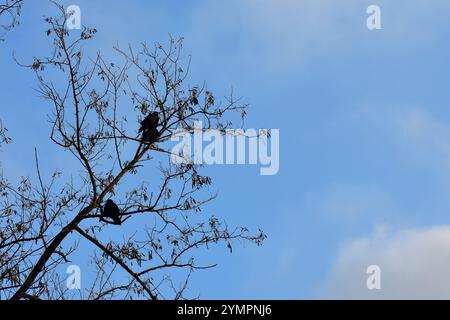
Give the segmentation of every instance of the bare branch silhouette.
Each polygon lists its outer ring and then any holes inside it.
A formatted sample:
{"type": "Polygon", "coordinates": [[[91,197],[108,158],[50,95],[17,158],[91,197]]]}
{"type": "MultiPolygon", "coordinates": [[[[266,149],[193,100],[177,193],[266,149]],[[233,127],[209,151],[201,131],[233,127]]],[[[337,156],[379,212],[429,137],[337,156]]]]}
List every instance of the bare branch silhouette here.
{"type": "Polygon", "coordinates": [[[73,172],[68,168],[57,171],[48,179],[43,176],[40,167],[41,158],[36,150],[34,159],[37,175],[37,184],[25,176],[16,187],[5,178],[0,179],[0,298],[13,299],[67,299],[79,296],[90,299],[134,298],[153,299],[185,299],[191,272],[215,266],[197,262],[197,251],[222,243],[231,250],[233,242],[250,241],[260,246],[266,236],[261,230],[252,235],[246,227],[231,228],[213,214],[206,213],[211,208],[205,206],[216,197],[211,178],[200,174],[201,166],[189,163],[176,164],[171,162],[168,140],[180,128],[193,133],[195,121],[202,121],[207,129],[224,130],[232,125],[231,119],[241,120],[247,107],[231,96],[220,102],[206,86],[187,86],[190,59],[182,55],[183,39],[169,39],[168,45],[142,45],[139,49],[115,47],[108,55],[121,62],[111,62],[100,53],[91,58],[86,55],[87,41],[93,38],[98,30],[86,27],[80,32],[69,32],[65,27],[66,14],[63,6],[58,6],[60,16],[45,18],[50,27],[46,33],[52,40],[52,53],[46,57],[36,57],[33,63],[26,65],[36,73],[39,95],[51,104],[50,125],[50,139],[57,147],[77,160],[78,166],[73,172]],[[74,252],[80,251],[90,250],[92,268],[96,275],[83,292],[71,292],[65,288],[57,269],[71,260],[74,252]],[[105,202],[113,197],[120,211],[120,223],[111,221],[105,211],[105,202]],[[139,123],[152,112],[158,113],[160,121],[139,133],[139,123]],[[113,228],[115,237],[104,237],[104,231],[113,228]],[[151,139],[145,134],[151,131],[151,139]]]}
{"type": "Polygon", "coordinates": [[[0,41],[4,41],[4,32],[10,30],[15,27],[19,24],[18,17],[20,17],[23,0],[0,0],[0,41]],[[2,32],[3,29],[3,34],[2,32]]]}
{"type": "Polygon", "coordinates": [[[4,124],[0,118],[0,148],[2,144],[7,144],[11,142],[11,138],[8,135],[8,129],[2,125],[4,124]]]}

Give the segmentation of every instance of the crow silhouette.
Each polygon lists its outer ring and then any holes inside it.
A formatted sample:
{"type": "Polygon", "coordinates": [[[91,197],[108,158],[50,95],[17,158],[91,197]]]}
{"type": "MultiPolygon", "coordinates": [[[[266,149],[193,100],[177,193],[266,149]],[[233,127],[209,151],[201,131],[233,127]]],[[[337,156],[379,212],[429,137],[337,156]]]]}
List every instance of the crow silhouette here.
{"type": "Polygon", "coordinates": [[[118,206],[111,200],[107,200],[104,206],[102,216],[105,217],[111,218],[114,222],[116,224],[120,225],[122,222],[120,218],[120,210],[118,206]]]}
{"type": "Polygon", "coordinates": [[[143,132],[142,136],[142,140],[150,143],[154,143],[157,139],[159,137],[159,133],[157,129],[157,128],[159,124],[159,116],[157,112],[151,112],[141,123],[140,127],[139,132],[143,132]]]}
{"type": "Polygon", "coordinates": [[[152,130],[156,129],[159,124],[159,116],[157,112],[152,112],[140,123],[141,125],[139,131],[140,132],[144,132],[148,130],[152,130]]]}

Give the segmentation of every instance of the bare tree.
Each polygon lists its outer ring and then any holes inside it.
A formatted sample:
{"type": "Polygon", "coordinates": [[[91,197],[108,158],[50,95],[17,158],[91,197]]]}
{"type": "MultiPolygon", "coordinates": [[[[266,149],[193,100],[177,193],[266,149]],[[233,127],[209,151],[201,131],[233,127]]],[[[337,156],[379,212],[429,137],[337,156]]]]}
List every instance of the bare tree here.
{"type": "Polygon", "coordinates": [[[205,85],[189,87],[187,84],[190,60],[182,55],[182,39],[175,40],[171,38],[167,46],[157,44],[153,47],[143,44],[139,50],[114,48],[118,62],[110,62],[99,53],[93,58],[85,57],[85,42],[94,37],[97,30],[85,27],[81,32],[69,32],[65,27],[66,14],[63,7],[59,6],[60,16],[56,18],[46,18],[49,28],[46,34],[52,38],[52,53],[46,57],[36,58],[29,66],[37,75],[39,94],[52,105],[50,139],[55,145],[75,158],[79,166],[76,171],[58,170],[46,180],[42,174],[37,150],[34,159],[37,175],[35,184],[31,178],[23,178],[16,187],[3,177],[0,182],[0,299],[65,299],[79,297],[90,299],[136,298],[151,299],[185,299],[191,272],[215,266],[210,264],[203,265],[197,261],[198,251],[222,243],[231,251],[234,242],[249,241],[260,245],[267,236],[260,230],[252,235],[246,227],[231,228],[212,214],[203,212],[207,204],[217,196],[211,189],[211,178],[200,174],[201,166],[191,163],[172,163],[169,138],[181,128],[193,133],[195,121],[202,121],[207,129],[212,128],[225,132],[234,119],[240,121],[245,115],[246,106],[232,96],[220,102],[205,85]],[[73,254],[83,250],[85,256],[90,247],[92,277],[83,281],[90,281],[83,291],[69,291],[57,268],[71,261],[73,254]],[[158,112],[161,119],[156,141],[149,142],[138,133],[138,122],[151,112],[158,112]],[[121,209],[122,226],[115,225],[102,216],[103,204],[113,197],[121,209]],[[105,236],[105,231],[115,229],[114,236],[105,236]],[[131,232],[132,226],[142,227],[131,232]]]}
{"type": "Polygon", "coordinates": [[[10,30],[19,24],[17,17],[20,16],[22,4],[23,0],[0,0],[0,41],[3,41],[4,39],[2,31],[8,31],[10,30]]]}

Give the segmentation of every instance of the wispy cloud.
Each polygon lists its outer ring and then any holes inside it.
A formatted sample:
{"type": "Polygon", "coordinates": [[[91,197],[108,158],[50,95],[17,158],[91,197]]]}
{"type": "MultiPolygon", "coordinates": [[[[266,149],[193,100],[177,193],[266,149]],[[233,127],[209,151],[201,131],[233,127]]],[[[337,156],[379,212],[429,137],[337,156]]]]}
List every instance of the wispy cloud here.
{"type": "Polygon", "coordinates": [[[320,201],[320,206],[318,211],[325,215],[327,219],[331,218],[333,220],[339,221],[343,224],[351,224],[362,220],[373,219],[378,219],[380,220],[393,213],[394,207],[393,201],[388,193],[379,186],[375,185],[351,184],[339,184],[335,183],[328,188],[324,193],[320,201]]]}
{"type": "Polygon", "coordinates": [[[450,124],[445,114],[429,108],[407,105],[400,105],[387,102],[381,102],[374,106],[361,108],[356,113],[355,120],[363,123],[374,133],[378,135],[384,135],[387,144],[392,144],[398,150],[402,151],[402,159],[405,163],[412,162],[418,163],[419,162],[432,168],[438,166],[440,171],[450,169],[450,124]]]}
{"type": "Polygon", "coordinates": [[[303,1],[288,0],[274,1],[267,0],[255,1],[239,1],[234,0],[225,2],[207,2],[197,8],[192,13],[188,36],[202,46],[209,47],[209,51],[216,47],[220,47],[220,43],[225,37],[230,40],[227,44],[234,52],[238,59],[242,61],[247,65],[275,70],[295,69],[304,64],[307,57],[311,58],[318,52],[325,52],[330,48],[345,48],[358,28],[348,28],[349,24],[359,20],[362,31],[365,24],[364,9],[356,2],[343,4],[338,1],[309,0],[303,1]],[[355,11],[357,7],[361,7],[362,12],[355,11]]]}
{"type": "Polygon", "coordinates": [[[343,247],[330,273],[327,285],[327,298],[354,299],[450,299],[450,274],[449,270],[450,260],[450,226],[439,226],[433,228],[414,230],[405,230],[389,235],[378,233],[371,237],[352,241],[343,247]],[[368,290],[366,284],[367,277],[366,270],[369,265],[378,265],[381,269],[381,290],[368,290]]]}
{"type": "Polygon", "coordinates": [[[422,109],[416,108],[410,108],[412,109],[399,110],[393,114],[393,125],[397,128],[401,138],[416,150],[422,153],[429,154],[450,169],[450,124],[436,117],[422,109]]]}
{"type": "Polygon", "coordinates": [[[271,72],[278,71],[296,70],[319,56],[326,60],[334,59],[338,56],[349,55],[359,48],[383,46],[400,47],[411,42],[423,43],[432,38],[431,29],[435,28],[434,20],[441,17],[440,13],[450,9],[450,4],[436,3],[430,5],[429,1],[416,1],[413,6],[409,1],[391,1],[381,0],[376,3],[381,6],[383,31],[371,32],[366,29],[367,8],[374,1],[366,0],[306,0],[302,1],[292,0],[262,0],[258,1],[242,0],[232,0],[224,2],[203,1],[189,12],[189,27],[186,35],[206,52],[217,51],[228,55],[232,51],[235,59],[242,61],[243,65],[266,69],[271,72]],[[227,47],[222,47],[225,38],[227,47]]]}

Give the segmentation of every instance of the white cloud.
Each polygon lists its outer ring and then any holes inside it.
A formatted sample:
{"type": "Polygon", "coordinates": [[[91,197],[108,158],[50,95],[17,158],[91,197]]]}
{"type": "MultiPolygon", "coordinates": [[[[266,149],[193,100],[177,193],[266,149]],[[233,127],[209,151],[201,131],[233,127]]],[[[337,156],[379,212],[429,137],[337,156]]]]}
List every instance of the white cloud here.
{"type": "Polygon", "coordinates": [[[370,238],[359,239],[350,242],[343,247],[330,273],[327,283],[327,298],[338,299],[450,299],[450,226],[440,226],[431,228],[418,230],[404,230],[388,236],[385,232],[376,234],[370,238]],[[367,275],[366,270],[369,265],[378,265],[381,269],[381,290],[368,290],[366,286],[367,275]]]}

